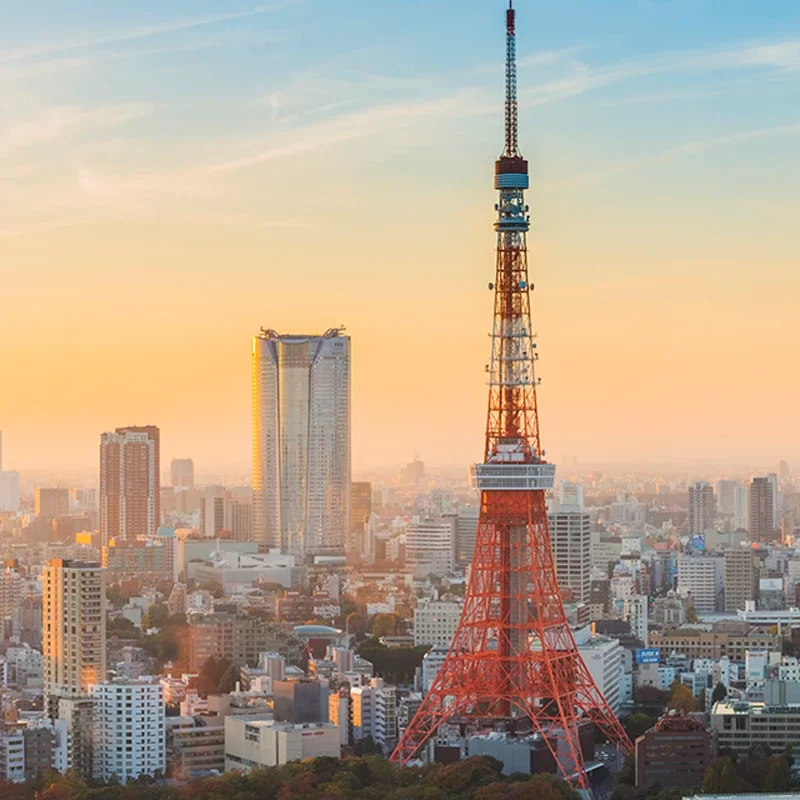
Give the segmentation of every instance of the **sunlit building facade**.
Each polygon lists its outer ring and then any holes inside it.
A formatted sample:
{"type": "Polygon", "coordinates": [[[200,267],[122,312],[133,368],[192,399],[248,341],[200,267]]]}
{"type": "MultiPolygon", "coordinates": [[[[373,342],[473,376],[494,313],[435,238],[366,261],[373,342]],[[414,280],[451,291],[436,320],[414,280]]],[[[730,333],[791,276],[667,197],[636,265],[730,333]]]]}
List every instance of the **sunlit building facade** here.
{"type": "Polygon", "coordinates": [[[160,440],[159,429],[154,426],[116,428],[115,432],[101,434],[100,457],[100,517],[101,539],[104,546],[117,539],[126,540],[155,536],[160,521],[160,440]]]}
{"type": "Polygon", "coordinates": [[[298,556],[343,552],[350,528],[351,424],[351,389],[350,338],[333,328],[321,336],[282,335],[265,330],[253,340],[253,535],[261,548],[278,547],[284,552],[298,556]]]}
{"type": "Polygon", "coordinates": [[[85,695],[90,685],[106,679],[106,605],[104,572],[99,564],[53,559],[45,567],[43,573],[43,641],[44,697],[85,695]]]}

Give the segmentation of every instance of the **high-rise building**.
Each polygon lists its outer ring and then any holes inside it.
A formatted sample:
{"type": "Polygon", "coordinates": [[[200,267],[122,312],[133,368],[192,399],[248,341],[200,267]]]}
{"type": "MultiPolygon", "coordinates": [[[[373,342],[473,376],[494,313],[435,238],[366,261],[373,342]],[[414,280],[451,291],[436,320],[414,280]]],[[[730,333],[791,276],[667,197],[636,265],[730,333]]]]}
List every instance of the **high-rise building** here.
{"type": "Polygon", "coordinates": [[[299,556],[343,552],[350,529],[351,439],[351,389],[350,338],[339,329],[331,329],[321,336],[281,335],[267,329],[253,339],[253,453],[254,537],[261,548],[280,547],[283,552],[299,556]]]}
{"type": "Polygon", "coordinates": [[[735,508],[735,491],[737,484],[735,480],[727,479],[719,479],[716,484],[716,495],[717,509],[720,514],[726,515],[730,515],[734,514],[735,508]]]}
{"type": "Polygon", "coordinates": [[[25,595],[25,581],[23,577],[14,566],[8,565],[0,574],[0,625],[10,625],[10,630],[13,635],[19,636],[21,632],[22,606],[25,595]]]}
{"type": "Polygon", "coordinates": [[[746,608],[746,603],[757,599],[759,588],[759,561],[757,555],[749,548],[727,549],[724,556],[724,576],[725,612],[735,612],[746,608]]]}
{"type": "Polygon", "coordinates": [[[456,520],[451,517],[430,520],[408,525],[406,532],[406,567],[421,579],[431,575],[442,577],[454,570],[456,520]]]}
{"type": "Polygon", "coordinates": [[[194,489],[194,464],[192,458],[176,458],[171,461],[170,473],[171,475],[171,484],[173,488],[190,489],[194,489]]]}
{"type": "Polygon", "coordinates": [[[715,528],[716,504],[713,486],[707,482],[695,482],[689,489],[689,525],[691,534],[702,534],[715,528]]]}
{"type": "Polygon", "coordinates": [[[43,637],[44,691],[45,698],[57,696],[73,696],[85,694],[91,684],[104,680],[106,675],[106,606],[104,573],[99,564],[53,559],[45,566],[43,574],[43,637]]]}
{"type": "Polygon", "coordinates": [[[382,677],[371,678],[369,684],[351,689],[352,729],[354,740],[361,741],[369,736],[383,748],[397,739],[397,690],[395,686],[384,683],[382,677]]]}
{"type": "Polygon", "coordinates": [[[101,540],[104,547],[112,540],[127,540],[155,536],[160,520],[160,456],[159,429],[154,426],[132,426],[117,428],[114,433],[102,433],[100,451],[100,518],[101,540]]]}
{"type": "Polygon", "coordinates": [[[770,473],[766,476],[772,486],[773,521],[776,529],[779,527],[780,511],[781,500],[779,488],[779,481],[777,473],[770,473]]]}
{"type": "Polygon", "coordinates": [[[69,490],[65,488],[36,488],[34,498],[34,512],[37,517],[48,518],[55,518],[68,516],[70,512],[69,497],[69,490]]]}
{"type": "Polygon", "coordinates": [[[775,506],[775,488],[770,476],[756,477],[751,481],[749,495],[749,537],[751,542],[766,544],[775,538],[776,521],[774,512],[775,506]]]}
{"type": "Polygon", "coordinates": [[[358,556],[369,555],[367,532],[372,511],[372,484],[368,482],[351,482],[351,516],[350,533],[347,544],[347,552],[358,556]]]}
{"type": "Polygon", "coordinates": [[[749,530],[750,516],[750,492],[748,486],[737,486],[734,490],[734,530],[749,530]]]}
{"type": "Polygon", "coordinates": [[[474,553],[478,527],[480,511],[479,507],[461,507],[458,511],[456,522],[456,536],[455,553],[456,565],[463,569],[471,564],[474,553]]]}
{"type": "Polygon", "coordinates": [[[718,610],[719,599],[723,583],[723,559],[710,556],[697,556],[679,555],[678,560],[678,572],[677,589],[679,594],[687,598],[687,602],[699,613],[712,613],[718,610]]]}
{"type": "Polygon", "coordinates": [[[215,538],[225,527],[225,507],[226,493],[224,487],[220,486],[209,486],[205,488],[202,508],[201,513],[202,520],[201,524],[203,535],[207,538],[215,538]]]}
{"type": "Polygon", "coordinates": [[[562,511],[576,511],[580,512],[584,510],[584,489],[582,485],[578,483],[570,481],[561,481],[559,485],[559,504],[562,511]]]}
{"type": "Polygon", "coordinates": [[[18,512],[20,505],[20,476],[18,472],[14,471],[3,471],[2,431],[0,431],[0,512],[18,512]]]}
{"type": "Polygon", "coordinates": [[[590,556],[591,536],[590,515],[584,512],[574,511],[558,511],[548,515],[549,530],[558,583],[562,594],[569,593],[571,602],[590,603],[591,576],[591,560],[590,556]]]}
{"type": "Polygon", "coordinates": [[[225,529],[231,532],[233,539],[237,541],[248,542],[253,541],[253,505],[252,498],[238,498],[228,497],[225,504],[225,529]]]}
{"type": "Polygon", "coordinates": [[[148,776],[163,775],[166,769],[166,747],[164,690],[160,683],[150,678],[143,678],[99,683],[89,686],[89,694],[95,701],[95,726],[94,777],[103,781],[109,781],[114,777],[123,784],[144,775],[148,776]]]}
{"type": "Polygon", "coordinates": [[[647,595],[638,594],[627,597],[624,602],[624,609],[623,613],[625,618],[630,624],[632,634],[641,642],[645,648],[648,647],[649,637],[649,628],[648,613],[649,607],[647,595]]]}

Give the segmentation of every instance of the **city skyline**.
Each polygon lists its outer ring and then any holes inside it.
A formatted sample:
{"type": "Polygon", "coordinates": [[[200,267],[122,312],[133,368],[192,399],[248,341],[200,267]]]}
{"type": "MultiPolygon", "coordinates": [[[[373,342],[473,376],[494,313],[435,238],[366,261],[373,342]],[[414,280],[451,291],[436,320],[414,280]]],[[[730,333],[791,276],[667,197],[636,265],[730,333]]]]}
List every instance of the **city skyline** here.
{"type": "MultiPolygon", "coordinates": [[[[491,264],[491,159],[497,155],[499,66],[497,42],[483,33],[498,27],[495,3],[464,2],[455,16],[445,2],[366,8],[345,2],[339,14],[310,1],[272,5],[197,3],[185,14],[153,5],[96,12],[80,2],[69,19],[54,7],[45,28],[35,27],[29,10],[15,9],[0,40],[0,81],[6,87],[8,132],[0,142],[0,256],[5,302],[0,335],[16,344],[0,353],[0,369],[15,380],[3,403],[8,468],[92,466],[97,433],[128,421],[149,420],[164,432],[165,455],[246,468],[250,460],[248,338],[261,325],[281,330],[321,330],[334,318],[353,338],[353,456],[355,471],[406,461],[418,450],[429,464],[465,465],[480,458],[487,334],[491,264]],[[192,388],[204,370],[215,374],[199,393],[192,388]],[[307,43],[308,62],[296,58],[299,41],[307,43]]],[[[579,453],[583,461],[677,460],[711,452],[723,459],[771,461],[800,449],[800,436],[792,426],[795,386],[783,368],[796,351],[791,299],[797,281],[793,238],[799,123],[795,117],[800,41],[789,35],[800,15],[792,3],[774,3],[769,17],[740,6],[713,18],[686,4],[605,11],[574,1],[523,15],[524,149],[531,159],[532,254],[543,383],[540,397],[549,453],[579,453]]]]}

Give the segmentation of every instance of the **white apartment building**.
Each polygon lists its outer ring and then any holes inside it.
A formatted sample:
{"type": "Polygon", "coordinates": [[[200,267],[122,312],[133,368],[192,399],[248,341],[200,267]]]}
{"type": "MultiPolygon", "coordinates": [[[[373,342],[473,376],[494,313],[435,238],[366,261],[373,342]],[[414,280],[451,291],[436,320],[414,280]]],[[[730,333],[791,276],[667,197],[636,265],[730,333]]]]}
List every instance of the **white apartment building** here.
{"type": "Polygon", "coordinates": [[[645,595],[633,595],[625,600],[624,611],[624,616],[630,624],[632,634],[643,643],[644,647],[648,647],[648,643],[649,639],[648,634],[649,629],[648,612],[648,597],[645,595]]]}
{"type": "Polygon", "coordinates": [[[422,690],[423,695],[427,693],[445,661],[449,649],[449,645],[439,645],[434,647],[425,654],[423,658],[421,674],[422,690]]]}
{"type": "Polygon", "coordinates": [[[679,555],[678,560],[678,575],[677,590],[680,595],[691,599],[691,603],[698,614],[716,612],[722,588],[723,570],[723,559],[710,556],[695,556],[679,555]]]}
{"type": "Polygon", "coordinates": [[[796,657],[784,656],[778,666],[778,679],[782,681],[800,682],[800,662],[796,657]]]}
{"type": "Polygon", "coordinates": [[[245,717],[225,716],[225,770],[247,773],[254,769],[284,765],[289,762],[322,757],[341,758],[340,728],[332,723],[308,723],[304,724],[278,723],[271,719],[257,719],[245,717]]]}
{"type": "Polygon", "coordinates": [[[20,505],[20,473],[16,471],[0,471],[0,511],[15,513],[19,511],[20,505]]]}
{"type": "Polygon", "coordinates": [[[620,703],[620,685],[624,681],[623,658],[623,649],[618,640],[603,636],[591,636],[587,627],[574,632],[579,652],[598,688],[605,698],[613,713],[618,715],[620,703]]]}
{"type": "Polygon", "coordinates": [[[590,577],[591,565],[591,535],[590,514],[577,511],[564,511],[560,510],[548,515],[550,538],[556,569],[558,583],[562,593],[567,589],[571,593],[572,602],[589,603],[591,581],[590,577]]]}
{"type": "Polygon", "coordinates": [[[431,575],[442,577],[453,571],[455,566],[455,532],[456,520],[452,518],[442,518],[409,524],[406,529],[406,568],[417,578],[426,578],[431,575]]]}
{"type": "Polygon", "coordinates": [[[370,683],[351,689],[352,729],[354,741],[360,741],[369,736],[379,745],[384,748],[397,739],[397,707],[396,686],[385,684],[382,678],[371,678],[370,683]]]}
{"type": "Polygon", "coordinates": [[[734,529],[749,531],[749,517],[750,511],[749,486],[736,486],[734,489],[734,529]]]}
{"type": "Polygon", "coordinates": [[[350,528],[351,476],[351,385],[350,338],[337,329],[331,329],[321,336],[283,335],[266,329],[253,339],[253,538],[262,546],[279,547],[283,553],[301,557],[314,554],[343,553],[350,528]]]}
{"type": "Polygon", "coordinates": [[[161,684],[148,677],[133,680],[126,680],[95,684],[89,687],[89,696],[95,700],[94,739],[94,774],[97,779],[108,781],[113,777],[123,783],[143,775],[153,776],[157,773],[164,774],[166,769],[165,713],[164,691],[161,684]]]}
{"type": "Polygon", "coordinates": [[[414,646],[430,646],[441,645],[449,647],[457,628],[461,613],[462,606],[456,602],[433,601],[416,608],[414,612],[414,646]]]}

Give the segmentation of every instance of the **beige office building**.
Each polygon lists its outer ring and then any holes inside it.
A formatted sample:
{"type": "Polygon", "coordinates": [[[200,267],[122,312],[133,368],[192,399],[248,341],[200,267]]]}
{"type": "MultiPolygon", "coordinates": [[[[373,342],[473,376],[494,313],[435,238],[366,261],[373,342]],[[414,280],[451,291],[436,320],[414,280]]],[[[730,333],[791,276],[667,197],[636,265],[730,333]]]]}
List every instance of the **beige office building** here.
{"type": "Polygon", "coordinates": [[[747,601],[756,600],[758,596],[759,580],[759,565],[758,556],[749,548],[726,550],[724,557],[724,578],[725,612],[734,612],[745,609],[747,601]]]}
{"type": "Polygon", "coordinates": [[[106,677],[106,626],[104,573],[99,564],[53,559],[45,566],[43,574],[43,637],[44,697],[86,695],[89,685],[104,681],[106,677]]]}
{"type": "Polygon", "coordinates": [[[340,732],[338,726],[328,723],[306,724],[278,723],[271,720],[259,720],[230,716],[225,718],[225,770],[245,772],[266,767],[280,766],[289,762],[321,757],[341,758],[340,732]]]}

